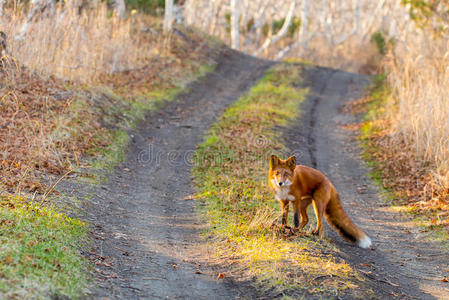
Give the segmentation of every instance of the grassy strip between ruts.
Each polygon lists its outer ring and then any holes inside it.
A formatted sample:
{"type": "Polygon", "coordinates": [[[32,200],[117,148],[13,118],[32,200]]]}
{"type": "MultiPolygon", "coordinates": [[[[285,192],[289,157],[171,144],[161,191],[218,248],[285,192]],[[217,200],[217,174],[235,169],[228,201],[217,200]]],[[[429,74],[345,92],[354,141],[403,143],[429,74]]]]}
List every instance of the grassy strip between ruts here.
{"type": "Polygon", "coordinates": [[[292,86],[301,82],[300,67],[289,64],[280,64],[269,70],[263,79],[224,113],[212,127],[204,142],[200,145],[195,158],[196,164],[193,171],[197,186],[200,190],[198,197],[204,200],[203,215],[207,216],[210,226],[207,234],[213,242],[218,256],[231,265],[235,263],[250,276],[256,276],[263,288],[274,289],[281,295],[292,295],[300,289],[301,294],[337,295],[349,293],[356,295],[363,280],[350,266],[336,256],[338,250],[325,240],[320,240],[302,235],[286,236],[272,226],[279,214],[278,204],[269,190],[267,182],[268,158],[271,153],[285,153],[286,149],[282,142],[278,128],[285,125],[299,115],[299,104],[304,98],[306,91],[297,89],[292,86]]]}
{"type": "Polygon", "coordinates": [[[79,220],[73,219],[48,207],[42,206],[35,202],[30,203],[16,197],[0,196],[0,297],[11,299],[33,299],[50,298],[54,295],[66,296],[70,298],[75,298],[86,291],[88,283],[86,273],[87,264],[85,259],[80,256],[79,249],[81,242],[85,239],[87,232],[87,225],[79,220]]]}

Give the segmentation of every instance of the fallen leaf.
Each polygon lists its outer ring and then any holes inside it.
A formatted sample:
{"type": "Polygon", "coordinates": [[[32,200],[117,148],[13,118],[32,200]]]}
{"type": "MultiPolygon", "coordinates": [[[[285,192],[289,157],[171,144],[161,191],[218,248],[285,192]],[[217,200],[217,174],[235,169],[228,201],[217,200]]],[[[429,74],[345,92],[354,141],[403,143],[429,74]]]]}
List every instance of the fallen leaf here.
{"type": "Polygon", "coordinates": [[[174,268],[172,269],[177,269],[179,267],[175,264],[174,263],[172,267],[174,268]]]}
{"type": "Polygon", "coordinates": [[[449,282],[449,280],[445,277],[440,280],[442,282],[449,282]]]}
{"type": "Polygon", "coordinates": [[[3,258],[3,262],[6,264],[12,264],[14,261],[12,257],[8,255],[7,256],[3,258]]]}
{"type": "Polygon", "coordinates": [[[201,274],[203,273],[199,270],[198,270],[194,273],[197,274],[201,274]]]}
{"type": "Polygon", "coordinates": [[[227,275],[224,273],[219,273],[217,277],[219,279],[221,279],[225,277],[227,275]]]}

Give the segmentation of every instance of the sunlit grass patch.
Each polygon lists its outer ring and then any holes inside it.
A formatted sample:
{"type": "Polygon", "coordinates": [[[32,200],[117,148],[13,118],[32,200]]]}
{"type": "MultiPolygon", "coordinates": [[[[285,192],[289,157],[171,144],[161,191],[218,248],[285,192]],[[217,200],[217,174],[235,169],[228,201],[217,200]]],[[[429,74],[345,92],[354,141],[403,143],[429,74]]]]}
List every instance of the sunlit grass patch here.
{"type": "Polygon", "coordinates": [[[303,101],[306,91],[295,88],[301,81],[300,75],[301,67],[290,64],[280,64],[269,70],[264,78],[225,112],[213,126],[196,153],[194,171],[195,181],[200,191],[199,196],[205,202],[201,212],[208,218],[210,229],[206,234],[215,246],[217,257],[228,263],[238,263],[239,267],[258,279],[264,288],[274,288],[280,292],[297,288],[306,289],[310,293],[338,294],[340,290],[355,289],[363,279],[347,264],[335,255],[338,250],[325,240],[319,240],[304,234],[285,236],[275,229],[279,216],[279,204],[275,200],[267,185],[268,158],[271,153],[279,154],[287,152],[279,132],[279,127],[287,125],[299,114],[299,105],[303,101]]]}
{"type": "Polygon", "coordinates": [[[40,204],[35,202],[25,202],[22,198],[13,196],[12,197],[0,196],[0,298],[22,299],[41,298],[50,298],[55,295],[76,298],[83,294],[87,290],[86,260],[80,256],[79,249],[85,241],[88,228],[86,224],[40,204]]]}

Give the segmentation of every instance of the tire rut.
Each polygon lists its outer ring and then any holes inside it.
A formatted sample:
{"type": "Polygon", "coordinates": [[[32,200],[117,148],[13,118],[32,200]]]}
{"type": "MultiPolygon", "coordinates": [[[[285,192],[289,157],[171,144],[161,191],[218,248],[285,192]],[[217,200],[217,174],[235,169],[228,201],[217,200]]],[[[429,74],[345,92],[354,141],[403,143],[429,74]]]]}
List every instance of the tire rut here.
{"type": "Polygon", "coordinates": [[[310,79],[310,83],[315,85],[313,89],[318,91],[317,95],[310,99],[311,105],[309,117],[308,116],[309,130],[307,136],[307,149],[309,154],[311,166],[315,168],[317,167],[317,160],[315,156],[316,148],[315,134],[314,134],[316,118],[317,111],[317,107],[318,107],[321,99],[321,95],[326,88],[330,78],[335,71],[331,70],[332,71],[325,75],[328,76],[324,79],[320,78],[310,79]]]}
{"type": "Polygon", "coordinates": [[[195,213],[196,201],[190,196],[193,192],[190,173],[195,146],[202,141],[205,132],[223,111],[243,94],[263,76],[265,71],[272,63],[245,55],[225,48],[221,53],[216,71],[190,86],[187,93],[178,96],[176,101],[167,104],[159,110],[149,115],[142,123],[138,132],[133,132],[126,160],[109,175],[105,185],[92,191],[95,196],[88,201],[93,204],[88,210],[88,218],[94,229],[95,242],[94,246],[97,257],[97,288],[91,292],[90,298],[156,299],[160,298],[193,299],[235,299],[243,297],[259,297],[250,283],[236,282],[231,276],[218,280],[217,275],[220,266],[207,265],[208,258],[201,247],[200,231],[203,225],[195,213]]]}
{"type": "Polygon", "coordinates": [[[363,96],[364,89],[369,83],[369,77],[320,67],[304,67],[304,86],[311,90],[302,108],[302,115],[293,125],[286,129],[284,137],[293,154],[298,156],[298,163],[318,168],[333,182],[339,192],[345,209],[349,216],[372,238],[374,247],[372,250],[364,250],[346,242],[326,225],[326,233],[340,250],[342,257],[361,273],[366,279],[367,287],[372,289],[377,298],[418,299],[447,299],[449,292],[449,284],[439,281],[449,273],[449,254],[437,245],[425,240],[425,236],[413,226],[407,217],[389,210],[389,206],[380,196],[379,190],[368,176],[369,170],[361,158],[361,150],[356,140],[357,132],[347,130],[342,127],[360,122],[359,117],[341,112],[341,109],[345,102],[356,100],[363,96]]]}

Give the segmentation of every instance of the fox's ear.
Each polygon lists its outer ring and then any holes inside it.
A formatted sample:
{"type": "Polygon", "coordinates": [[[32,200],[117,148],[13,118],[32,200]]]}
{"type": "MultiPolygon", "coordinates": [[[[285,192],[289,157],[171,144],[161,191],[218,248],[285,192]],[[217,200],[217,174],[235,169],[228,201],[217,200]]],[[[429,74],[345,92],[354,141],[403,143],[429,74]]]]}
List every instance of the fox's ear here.
{"type": "Polygon", "coordinates": [[[271,155],[270,158],[270,168],[272,169],[276,168],[276,165],[277,167],[280,161],[280,159],[275,155],[271,155]]]}
{"type": "Polygon", "coordinates": [[[289,157],[286,161],[287,166],[291,169],[294,170],[296,166],[296,157],[294,156],[290,156],[292,157],[289,157]]]}

